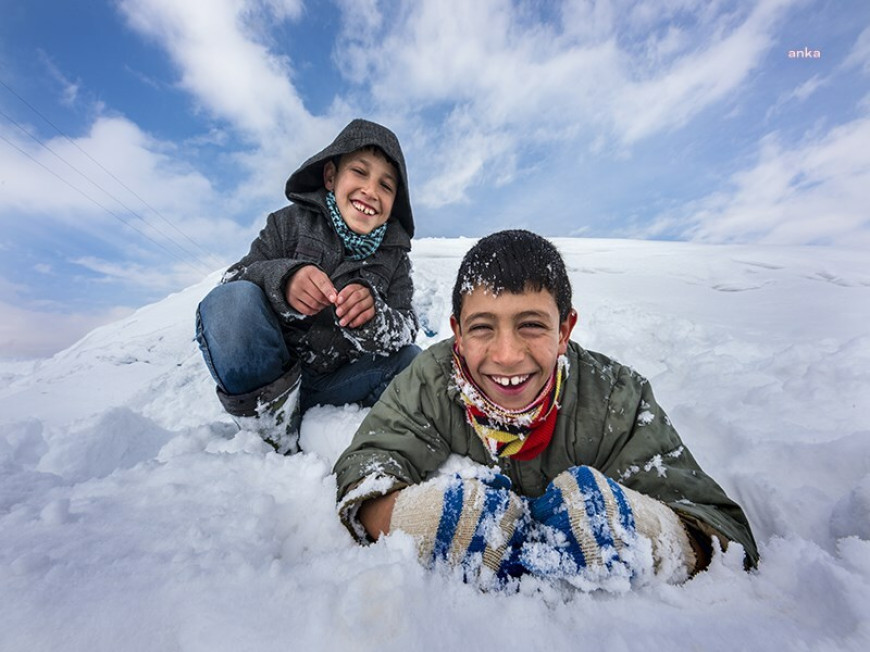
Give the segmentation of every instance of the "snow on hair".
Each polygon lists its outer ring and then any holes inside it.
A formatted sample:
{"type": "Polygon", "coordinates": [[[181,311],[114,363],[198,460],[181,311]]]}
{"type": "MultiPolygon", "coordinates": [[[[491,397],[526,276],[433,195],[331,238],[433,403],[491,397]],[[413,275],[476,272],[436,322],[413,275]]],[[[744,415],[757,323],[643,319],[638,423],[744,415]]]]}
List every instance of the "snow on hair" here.
{"type": "Polygon", "coordinates": [[[454,318],[459,319],[464,295],[471,293],[476,287],[484,287],[496,296],[503,291],[519,294],[529,289],[535,291],[546,290],[552,294],[558,307],[560,320],[567,318],[572,306],[572,289],[562,257],[554,245],[543,237],[526,230],[505,230],[487,236],[478,241],[466,254],[461,263],[453,290],[452,305],[454,318]]]}

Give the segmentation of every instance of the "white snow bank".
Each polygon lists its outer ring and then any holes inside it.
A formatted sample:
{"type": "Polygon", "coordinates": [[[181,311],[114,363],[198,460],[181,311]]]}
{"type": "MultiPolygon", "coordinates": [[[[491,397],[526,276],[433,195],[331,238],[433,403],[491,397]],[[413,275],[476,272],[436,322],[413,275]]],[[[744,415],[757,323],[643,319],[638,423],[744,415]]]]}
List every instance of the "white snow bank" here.
{"type": "MultiPolygon", "coordinates": [[[[332,465],[366,412],[354,406],[314,408],[303,419],[300,456],[280,457],[250,433],[240,432],[222,412],[193,338],[195,306],[220,274],[91,334],[66,351],[36,364],[0,367],[0,650],[316,650],[539,649],[865,650],[870,640],[870,268],[866,252],[819,248],[723,246],[559,238],[571,275],[581,321],[573,336],[583,345],[610,354],[645,374],[695,457],[747,511],[761,548],[760,570],[745,574],[736,555],[719,556],[708,571],[679,587],[656,585],[625,594],[589,593],[533,582],[514,595],[483,594],[451,577],[422,570],[406,537],[397,536],[365,549],[354,544],[335,517],[332,465]]],[[[424,347],[449,334],[450,291],[459,261],[472,240],[417,240],[414,251],[416,304],[425,328],[418,341],[424,347]]]]}

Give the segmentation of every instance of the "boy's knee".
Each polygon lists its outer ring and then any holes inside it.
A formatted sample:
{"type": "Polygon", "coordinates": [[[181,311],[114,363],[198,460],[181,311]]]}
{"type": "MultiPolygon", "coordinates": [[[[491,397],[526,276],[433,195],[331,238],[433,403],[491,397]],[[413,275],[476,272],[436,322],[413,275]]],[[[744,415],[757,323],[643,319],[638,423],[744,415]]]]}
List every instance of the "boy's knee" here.
{"type": "Polygon", "coordinates": [[[394,368],[395,370],[393,375],[397,374],[409,366],[414,359],[421,351],[420,347],[414,344],[410,344],[400,349],[395,353],[395,363],[394,368]]]}
{"type": "Polygon", "coordinates": [[[237,340],[244,341],[248,339],[273,339],[273,333],[280,333],[280,323],[265,294],[259,286],[249,281],[235,281],[214,287],[200,303],[197,310],[198,327],[201,339],[203,335],[222,340],[237,340]]]}
{"type": "Polygon", "coordinates": [[[410,365],[414,359],[422,350],[416,345],[407,345],[389,356],[381,366],[380,372],[380,378],[369,394],[360,402],[364,406],[371,406],[375,404],[394,378],[397,375],[410,365]]]}
{"type": "Polygon", "coordinates": [[[219,285],[212,289],[200,302],[198,312],[207,316],[213,313],[223,315],[244,312],[247,307],[261,303],[265,300],[265,295],[259,286],[249,281],[241,280],[219,285]]]}
{"type": "Polygon", "coordinates": [[[220,388],[228,394],[240,394],[250,392],[275,380],[289,368],[291,357],[282,334],[279,321],[261,287],[248,281],[234,281],[214,287],[198,306],[196,338],[210,372],[220,388]]]}

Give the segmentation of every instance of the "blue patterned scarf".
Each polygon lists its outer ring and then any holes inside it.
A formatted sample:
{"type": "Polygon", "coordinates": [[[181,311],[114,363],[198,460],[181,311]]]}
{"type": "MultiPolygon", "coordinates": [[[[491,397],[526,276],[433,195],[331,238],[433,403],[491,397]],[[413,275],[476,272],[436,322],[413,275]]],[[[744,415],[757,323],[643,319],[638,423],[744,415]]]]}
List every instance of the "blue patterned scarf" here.
{"type": "Polygon", "coordinates": [[[326,197],[332,223],[336,232],[342,240],[349,259],[355,261],[363,260],[373,254],[379,247],[384,237],[387,227],[386,222],[368,234],[362,235],[355,233],[347,226],[338,209],[334,193],[329,190],[326,197]]]}

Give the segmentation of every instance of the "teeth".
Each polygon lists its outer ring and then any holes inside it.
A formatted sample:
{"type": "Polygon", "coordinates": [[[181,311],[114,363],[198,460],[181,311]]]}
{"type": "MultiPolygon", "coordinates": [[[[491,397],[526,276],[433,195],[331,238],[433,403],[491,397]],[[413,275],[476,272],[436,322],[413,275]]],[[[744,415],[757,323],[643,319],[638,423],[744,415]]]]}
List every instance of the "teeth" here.
{"type": "Polygon", "coordinates": [[[353,206],[358,210],[369,216],[375,215],[375,211],[372,209],[367,207],[362,204],[356,202],[352,202],[353,206]]]}
{"type": "Polygon", "coordinates": [[[492,376],[493,381],[500,385],[507,387],[510,386],[515,386],[520,384],[529,379],[529,375],[523,375],[521,376],[514,376],[506,377],[496,376],[492,376]]]}

